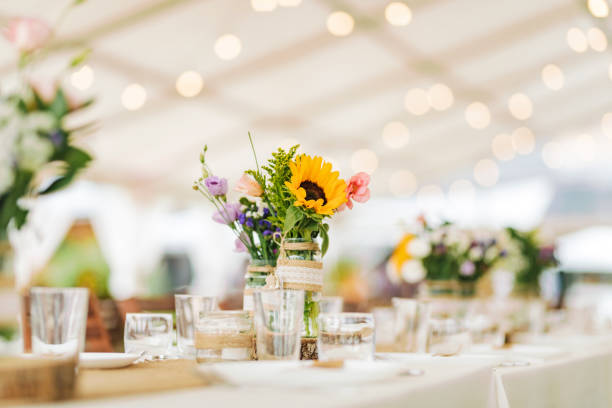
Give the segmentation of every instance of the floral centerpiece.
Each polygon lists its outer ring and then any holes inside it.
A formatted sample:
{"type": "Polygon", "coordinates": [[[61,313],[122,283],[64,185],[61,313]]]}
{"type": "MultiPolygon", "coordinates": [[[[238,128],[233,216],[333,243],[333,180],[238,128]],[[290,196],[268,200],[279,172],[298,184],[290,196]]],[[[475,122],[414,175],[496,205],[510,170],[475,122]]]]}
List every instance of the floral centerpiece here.
{"type": "MultiPolygon", "coordinates": [[[[48,84],[37,82],[30,76],[29,70],[48,54],[55,30],[41,20],[30,18],[13,18],[4,28],[3,35],[14,47],[18,54],[18,84],[14,90],[0,96],[0,287],[13,285],[12,250],[9,240],[9,230],[22,228],[27,221],[29,211],[24,199],[51,193],[69,185],[75,177],[91,160],[91,155],[73,144],[75,136],[89,127],[69,128],[64,121],[67,116],[88,106],[92,101],[76,102],[60,84],[62,76],[80,65],[87,57],[89,51],[81,52],[69,62],[56,83],[48,84]]],[[[67,6],[62,17],[73,7],[84,1],[76,0],[67,6]]],[[[0,337],[5,337],[6,330],[0,329],[0,337]]]]}
{"type": "Polygon", "coordinates": [[[459,294],[463,296],[473,296],[476,292],[476,283],[496,264],[506,256],[506,250],[503,249],[497,238],[492,234],[475,232],[473,231],[468,233],[470,237],[470,243],[468,248],[461,255],[458,278],[459,288],[459,294]]]}
{"type": "Polygon", "coordinates": [[[269,257],[274,261],[275,271],[268,275],[268,284],[275,280],[276,284],[288,288],[302,289],[306,290],[304,316],[304,337],[317,337],[318,298],[323,284],[320,257],[326,253],[329,245],[329,226],[326,221],[345,208],[352,208],[355,202],[366,202],[369,198],[369,176],[365,173],[357,173],[347,182],[339,177],[339,173],[320,157],[314,157],[297,153],[299,144],[287,150],[278,148],[264,166],[259,166],[252,139],[249,135],[256,165],[255,169],[247,170],[238,183],[237,190],[245,195],[236,203],[227,203],[226,189],[215,192],[216,184],[227,184],[226,179],[217,179],[209,170],[203,152],[201,159],[203,166],[203,176],[193,185],[217,207],[215,219],[229,225],[236,235],[239,247],[249,253],[253,261],[269,257]],[[258,228],[257,233],[251,234],[249,228],[258,228]]]}
{"type": "Polygon", "coordinates": [[[541,245],[537,230],[527,231],[520,231],[509,227],[506,230],[508,240],[509,252],[508,266],[515,271],[515,282],[514,293],[523,296],[538,296],[540,288],[539,280],[543,271],[559,264],[555,256],[555,245],[541,245]]]}
{"type": "Polygon", "coordinates": [[[466,233],[448,222],[435,227],[428,223],[423,216],[418,218],[418,231],[405,236],[391,256],[387,271],[392,281],[397,281],[398,277],[410,283],[415,283],[425,280],[424,288],[432,295],[452,295],[456,292],[457,282],[459,278],[462,255],[469,248],[470,240],[466,233]]]}

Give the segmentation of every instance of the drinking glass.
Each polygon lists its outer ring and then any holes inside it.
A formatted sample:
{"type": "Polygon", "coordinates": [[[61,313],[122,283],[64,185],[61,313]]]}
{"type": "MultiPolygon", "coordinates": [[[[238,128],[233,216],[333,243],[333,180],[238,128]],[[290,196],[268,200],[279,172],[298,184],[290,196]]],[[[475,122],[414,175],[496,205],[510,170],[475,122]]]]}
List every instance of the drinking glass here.
{"type": "Polygon", "coordinates": [[[84,350],[89,293],[87,288],[57,288],[35,287],[30,290],[30,315],[32,347],[33,354],[54,357],[74,357],[78,359],[78,353],[84,350]]]}
{"type": "Polygon", "coordinates": [[[322,296],[319,301],[319,307],[320,313],[341,313],[343,308],[343,298],[339,296],[322,296]]]}
{"type": "Polygon", "coordinates": [[[194,342],[197,362],[239,361],[250,360],[254,359],[254,337],[253,320],[250,311],[238,310],[220,311],[201,312],[195,327],[195,338],[194,342]]]}
{"type": "Polygon", "coordinates": [[[301,351],[301,332],[303,321],[305,291],[299,290],[261,290],[254,293],[255,308],[255,318],[257,334],[257,352],[259,360],[299,360],[301,351]]]}
{"type": "Polygon", "coordinates": [[[455,355],[469,348],[472,342],[470,333],[468,329],[467,322],[471,314],[470,309],[472,304],[459,299],[440,299],[435,301],[430,302],[430,312],[428,340],[428,352],[433,354],[446,355],[455,355]]]}
{"type": "Polygon", "coordinates": [[[392,302],[395,312],[395,321],[394,325],[395,343],[398,350],[404,352],[425,353],[427,350],[428,326],[430,318],[430,306],[429,302],[415,299],[397,298],[393,298],[392,302]]]}
{"type": "Polygon", "coordinates": [[[395,351],[395,310],[391,307],[375,307],[370,310],[374,317],[375,327],[376,350],[379,352],[386,352],[395,351]]]}
{"type": "Polygon", "coordinates": [[[142,354],[146,358],[167,358],[172,344],[173,322],[172,314],[166,313],[127,313],[126,316],[124,334],[124,347],[126,353],[142,354]]]}
{"type": "Polygon", "coordinates": [[[375,327],[373,315],[368,313],[338,313],[334,314],[321,314],[319,318],[318,356],[320,361],[341,360],[372,360],[374,356],[375,346],[375,327]]]}
{"type": "Polygon", "coordinates": [[[178,349],[181,355],[187,357],[195,358],[194,334],[195,324],[201,313],[216,310],[218,309],[217,298],[211,297],[182,294],[176,294],[175,298],[177,337],[177,343],[178,349]]]}

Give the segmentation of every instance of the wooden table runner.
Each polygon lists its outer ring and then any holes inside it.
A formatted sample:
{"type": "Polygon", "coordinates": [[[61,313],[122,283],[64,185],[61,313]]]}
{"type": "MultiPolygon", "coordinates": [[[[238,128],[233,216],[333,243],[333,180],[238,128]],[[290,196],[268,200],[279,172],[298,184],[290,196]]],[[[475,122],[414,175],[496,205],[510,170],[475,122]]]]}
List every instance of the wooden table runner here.
{"type": "Polygon", "coordinates": [[[125,368],[115,369],[81,369],[79,373],[75,398],[80,399],[104,398],[146,393],[150,393],[199,387],[209,385],[208,381],[196,372],[196,362],[192,360],[169,360],[135,364],[125,368]]]}

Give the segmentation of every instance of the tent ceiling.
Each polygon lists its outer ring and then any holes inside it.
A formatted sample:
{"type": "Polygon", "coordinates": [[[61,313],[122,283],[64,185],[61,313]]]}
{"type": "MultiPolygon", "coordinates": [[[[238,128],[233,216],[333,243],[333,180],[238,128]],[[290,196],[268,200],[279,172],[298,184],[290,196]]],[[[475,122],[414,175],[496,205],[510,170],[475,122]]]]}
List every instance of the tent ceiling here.
{"type": "MultiPolygon", "coordinates": [[[[536,134],[537,148],[533,154],[502,165],[502,177],[527,175],[545,170],[538,150],[548,140],[594,129],[612,104],[611,82],[608,73],[611,55],[590,50],[579,54],[569,48],[566,40],[567,30],[575,26],[585,30],[595,25],[608,32],[605,20],[593,20],[582,1],[569,0],[507,1],[466,0],[407,1],[414,15],[408,27],[393,27],[384,20],[385,0],[303,0],[298,8],[280,8],[268,13],[254,12],[247,0],[132,0],[128,2],[90,0],[70,14],[58,32],[56,47],[70,51],[86,41],[95,49],[90,64],[96,74],[92,93],[99,101],[86,118],[99,118],[102,130],[85,140],[98,158],[86,177],[96,180],[124,184],[137,193],[194,198],[188,186],[198,173],[197,153],[207,142],[216,171],[235,178],[251,161],[245,132],[254,131],[261,156],[275,146],[297,140],[309,151],[331,158],[347,176],[351,173],[351,154],[364,147],[377,153],[380,165],[374,174],[375,193],[389,195],[388,178],[395,170],[408,169],[416,175],[419,184],[447,183],[458,177],[470,178],[475,162],[492,157],[491,140],[496,134],[527,125],[536,134]],[[452,89],[455,101],[451,109],[415,116],[404,110],[404,95],[413,87],[428,88],[439,81],[452,89]],[[389,120],[402,120],[410,130],[410,144],[394,151],[382,144],[381,131],[389,120]],[[346,38],[333,37],[326,29],[326,17],[337,8],[348,12],[356,19],[355,31],[346,38]],[[204,78],[204,91],[196,97],[187,99],[175,92],[176,77],[185,70],[197,70],[204,78]],[[232,61],[221,61],[213,52],[214,41],[223,33],[233,33],[242,40],[242,53],[232,61]],[[492,124],[483,130],[469,128],[463,115],[467,105],[476,100],[485,103],[491,110],[492,124]],[[119,100],[124,87],[135,81],[145,87],[148,99],[142,109],[134,112],[125,110],[119,100]],[[534,103],[534,115],[524,122],[510,116],[506,102],[515,91],[527,94],[534,103]],[[546,88],[541,79],[541,68],[553,62],[563,70],[566,85],[558,92],[546,88]]],[[[4,20],[14,15],[32,15],[54,21],[65,1],[22,0],[0,3],[0,18],[4,20]]],[[[9,73],[15,56],[4,42],[0,46],[0,72],[9,73]]],[[[603,143],[610,155],[610,140],[593,131],[597,143],[603,143]]]]}

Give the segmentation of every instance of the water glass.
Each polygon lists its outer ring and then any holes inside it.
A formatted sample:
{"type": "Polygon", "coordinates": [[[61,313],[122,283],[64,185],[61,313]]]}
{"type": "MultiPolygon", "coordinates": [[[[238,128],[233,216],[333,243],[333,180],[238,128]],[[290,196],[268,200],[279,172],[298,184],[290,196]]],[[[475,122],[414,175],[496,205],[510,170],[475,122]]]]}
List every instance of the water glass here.
{"type": "Polygon", "coordinates": [[[195,347],[194,342],[195,324],[201,313],[219,309],[216,297],[211,297],[182,294],[175,294],[175,300],[177,335],[177,344],[180,354],[185,357],[195,358],[195,347]]]}
{"type": "Polygon", "coordinates": [[[52,357],[73,357],[78,358],[78,353],[84,350],[88,307],[89,291],[85,288],[57,288],[35,287],[30,290],[30,320],[31,328],[32,350],[34,354],[52,357]]]}
{"type": "Polygon", "coordinates": [[[126,316],[124,334],[124,347],[126,353],[142,354],[146,358],[164,358],[168,356],[172,344],[173,324],[173,319],[171,314],[167,313],[127,313],[126,316]]]}
{"type": "Polygon", "coordinates": [[[254,293],[255,310],[255,318],[257,334],[257,352],[259,360],[299,360],[301,351],[301,330],[303,322],[305,292],[300,290],[279,290],[261,290],[254,293]]]}
{"type": "Polygon", "coordinates": [[[368,313],[338,313],[334,314],[323,314],[319,316],[319,336],[317,342],[319,360],[323,361],[338,360],[371,360],[374,358],[375,346],[375,325],[373,315],[368,313]]]}
{"type": "Polygon", "coordinates": [[[441,299],[430,302],[431,313],[429,321],[428,346],[428,352],[433,354],[446,355],[453,355],[458,354],[470,347],[472,342],[467,323],[471,314],[471,303],[460,299],[441,299]]]}
{"type": "Polygon", "coordinates": [[[322,296],[319,301],[319,307],[320,313],[341,313],[343,309],[343,298],[339,296],[322,296]]]}
{"type": "Polygon", "coordinates": [[[195,338],[194,342],[197,362],[241,361],[254,359],[254,337],[253,320],[250,311],[238,310],[231,311],[221,311],[201,312],[195,327],[195,338]]]}
{"type": "Polygon", "coordinates": [[[391,307],[375,307],[370,310],[374,317],[375,327],[376,350],[380,352],[386,352],[395,351],[395,310],[391,307]]]}
{"type": "Polygon", "coordinates": [[[393,298],[392,303],[395,311],[394,330],[395,344],[398,350],[403,352],[424,353],[427,351],[428,330],[431,310],[429,302],[415,299],[397,298],[393,298]]]}

